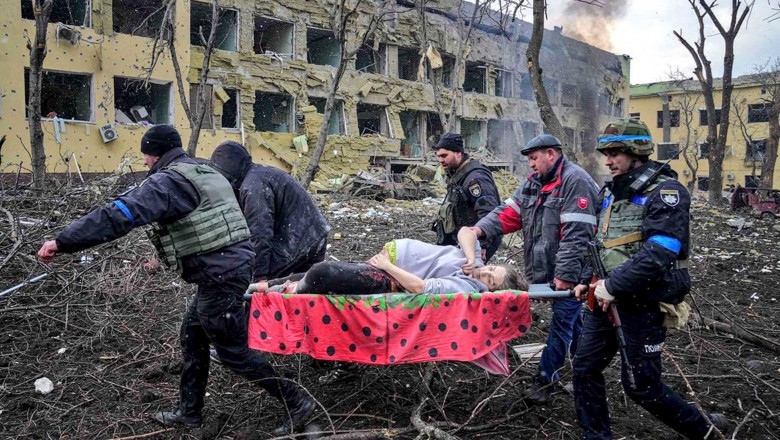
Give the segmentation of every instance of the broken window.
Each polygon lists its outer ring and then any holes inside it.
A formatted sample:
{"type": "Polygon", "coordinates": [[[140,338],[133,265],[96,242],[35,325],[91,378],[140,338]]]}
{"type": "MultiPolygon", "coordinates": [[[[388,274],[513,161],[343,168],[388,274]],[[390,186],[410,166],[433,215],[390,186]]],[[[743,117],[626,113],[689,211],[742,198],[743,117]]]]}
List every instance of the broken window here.
{"type": "Polygon", "coordinates": [[[386,74],[386,46],[380,43],[374,48],[375,44],[372,40],[362,45],[356,55],[355,70],[367,73],[386,74]]]}
{"type": "Polygon", "coordinates": [[[520,73],[520,91],[519,98],[525,100],[535,100],[534,95],[533,88],[531,83],[529,74],[525,73],[520,73]]]}
{"type": "Polygon", "coordinates": [[[765,159],[766,153],[766,139],[759,139],[759,140],[746,141],[746,150],[745,161],[757,161],[761,162],[765,159]]]}
{"type": "Polygon", "coordinates": [[[520,122],[523,145],[527,143],[536,136],[537,130],[537,123],[526,121],[520,122]]]}
{"type": "Polygon", "coordinates": [[[366,104],[357,104],[357,110],[358,130],[360,136],[373,136],[380,135],[386,137],[390,137],[390,132],[388,116],[385,106],[366,104]]]}
{"type": "Polygon", "coordinates": [[[498,69],[496,74],[495,91],[495,95],[498,96],[508,98],[514,98],[514,74],[510,71],[498,69]]]}
{"type": "Polygon", "coordinates": [[[705,192],[709,191],[709,177],[698,177],[697,180],[697,190],[701,192],[705,192]]]}
{"type": "MultiPolygon", "coordinates": [[[[705,109],[699,109],[700,126],[704,126],[708,125],[708,120],[707,110],[705,109]]],[[[721,110],[722,109],[719,108],[715,109],[715,116],[716,124],[720,124],[721,116],[721,110]]]]}
{"type": "Polygon", "coordinates": [[[769,112],[772,106],[772,103],[763,103],[759,104],[748,104],[748,123],[752,123],[769,122],[769,112]]]}
{"type": "MultiPolygon", "coordinates": [[[[680,121],[680,110],[669,110],[670,127],[679,127],[680,121]]],[[[663,111],[657,111],[657,128],[663,128],[663,111]]]]}
{"type": "Polygon", "coordinates": [[[255,102],[253,106],[254,112],[254,116],[253,120],[256,131],[267,132],[287,133],[294,132],[294,125],[293,98],[288,95],[262,92],[256,90],[255,97],[255,102]]]}
{"type": "Polygon", "coordinates": [[[455,64],[455,58],[451,55],[445,53],[441,53],[442,63],[442,68],[433,70],[429,68],[429,76],[437,75],[435,76],[440,86],[450,88],[452,87],[452,81],[455,64]]]}
{"type": "Polygon", "coordinates": [[[669,160],[677,157],[679,150],[679,143],[658,143],[658,160],[669,160]]]}
{"type": "MultiPolygon", "coordinates": [[[[83,121],[93,121],[92,100],[92,76],[88,74],[80,74],[50,71],[44,70],[42,75],[41,94],[41,117],[46,118],[58,117],[64,119],[83,121]]],[[[25,104],[29,104],[29,69],[25,68],[24,74],[25,94],[25,104]]]]}
{"type": "Polygon", "coordinates": [[[562,85],[561,102],[562,107],[573,108],[578,107],[579,98],[578,96],[579,94],[577,86],[563,83],[562,85]]]}
{"type": "Polygon", "coordinates": [[[558,87],[559,83],[558,81],[548,77],[544,77],[543,80],[548,97],[551,105],[557,106],[559,102],[559,98],[558,87]]]}
{"type": "Polygon", "coordinates": [[[308,63],[319,65],[329,65],[334,67],[338,66],[340,59],[340,46],[332,31],[328,30],[313,28],[307,28],[307,43],[308,63]]]}
{"type": "Polygon", "coordinates": [[[170,124],[172,121],[171,82],[155,82],[151,81],[145,86],[142,80],[128,78],[114,77],[114,84],[115,122],[122,124],[130,124],[134,123],[145,124],[170,124]]]}
{"type": "Polygon", "coordinates": [[[163,18],[165,7],[162,0],[113,0],[112,7],[113,31],[117,33],[129,34],[146,37],[154,37],[159,31],[163,18]]]}
{"type": "Polygon", "coordinates": [[[476,63],[467,63],[465,67],[465,74],[463,86],[464,92],[486,93],[486,79],[487,67],[476,63]]]}
{"type": "Polygon", "coordinates": [[[631,112],[633,113],[629,113],[629,119],[640,120],[641,118],[641,113],[637,112],[631,112]]]}
{"type": "Polygon", "coordinates": [[[701,159],[707,158],[709,154],[710,150],[710,144],[707,142],[702,142],[698,144],[698,158],[701,159]]]}
{"type": "Polygon", "coordinates": [[[424,149],[421,136],[422,132],[420,112],[414,111],[402,111],[399,115],[402,128],[404,132],[405,139],[401,141],[401,155],[405,157],[423,157],[424,149]]]}
{"type": "MultiPolygon", "coordinates": [[[[52,23],[61,23],[73,26],[90,26],[91,22],[91,18],[89,4],[89,0],[54,0],[49,22],[52,23]]],[[[34,15],[32,1],[28,0],[21,0],[22,19],[34,20],[34,15]]]]}
{"type": "MultiPolygon", "coordinates": [[[[213,88],[211,84],[206,84],[205,86],[206,90],[204,106],[206,110],[204,116],[201,126],[202,129],[213,129],[213,88]]],[[[195,83],[190,85],[190,107],[193,113],[193,118],[196,118],[199,111],[200,104],[198,97],[199,84],[195,83]]]]}
{"type": "Polygon", "coordinates": [[[489,120],[487,126],[487,148],[494,154],[503,160],[506,156],[506,152],[511,151],[511,148],[514,143],[514,137],[513,122],[506,120],[489,120]]]}
{"type": "Polygon", "coordinates": [[[440,116],[436,113],[426,112],[425,115],[426,143],[425,147],[431,147],[437,144],[439,140],[444,133],[443,125],[442,125],[440,116]]]}
{"type": "MultiPolygon", "coordinates": [[[[329,122],[328,134],[341,135],[346,135],[346,119],[344,115],[344,110],[343,101],[337,100],[334,103],[329,122]]],[[[324,115],[325,112],[326,98],[317,98],[309,97],[309,103],[316,107],[318,113],[324,115]]]]}
{"type": "MultiPolygon", "coordinates": [[[[227,51],[238,51],[238,11],[230,9],[220,8],[220,17],[217,25],[214,43],[214,48],[227,51]]],[[[206,46],[201,39],[201,35],[207,41],[211,32],[212,18],[212,4],[202,3],[194,1],[191,3],[190,18],[190,44],[196,46],[206,46]]]]}
{"type": "Polygon", "coordinates": [[[484,121],[477,120],[461,119],[461,133],[463,138],[465,150],[470,151],[475,151],[485,145],[483,138],[482,127],[484,121]]]}
{"type": "Polygon", "coordinates": [[[294,24],[266,17],[255,16],[254,21],[254,52],[257,54],[273,54],[289,58],[292,58],[294,53],[294,24]]]}
{"type": "MultiPolygon", "coordinates": [[[[222,106],[221,125],[222,129],[239,128],[239,91],[236,89],[223,89],[228,99],[223,102],[222,106]]],[[[219,94],[216,95],[219,99],[219,94]]]]}
{"type": "Polygon", "coordinates": [[[416,81],[418,78],[418,73],[420,61],[420,56],[417,49],[414,49],[402,47],[398,47],[398,77],[405,80],[416,81]]]}

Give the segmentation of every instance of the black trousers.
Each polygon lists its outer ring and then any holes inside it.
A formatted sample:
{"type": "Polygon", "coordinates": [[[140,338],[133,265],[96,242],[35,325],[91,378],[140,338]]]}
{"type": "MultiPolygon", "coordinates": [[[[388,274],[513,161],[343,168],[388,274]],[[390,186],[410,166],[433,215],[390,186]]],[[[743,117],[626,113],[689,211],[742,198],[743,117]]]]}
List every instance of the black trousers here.
{"type": "Polygon", "coordinates": [[[317,263],[324,261],[327,247],[327,237],[324,237],[319,243],[308,250],[308,252],[296,260],[291,261],[274,272],[268,275],[268,279],[274,279],[288,276],[292,274],[307,272],[311,267],[317,263]]]}
{"type": "Polygon", "coordinates": [[[199,415],[203,407],[209,368],[209,343],[213,344],[224,366],[259,385],[277,399],[287,402],[288,407],[292,407],[292,402],[296,397],[297,385],[286,381],[281,381],[273,366],[267,361],[261,352],[250,350],[247,343],[247,312],[242,295],[250,281],[250,270],[248,265],[245,270],[238,270],[239,274],[232,278],[219,283],[199,283],[197,292],[188,308],[181,327],[180,339],[183,355],[183,366],[180,385],[180,408],[185,415],[199,415]]]}
{"type": "MultiPolygon", "coordinates": [[[[661,350],[665,342],[666,329],[662,327],[663,315],[656,306],[637,312],[619,311],[627,343],[627,356],[635,377],[635,389],[628,385],[626,365],[622,365],[621,378],[626,393],[631,399],[664,423],[691,440],[703,439],[710,428],[711,423],[690,404],[685,401],[661,381],[661,350]]],[[[583,315],[583,328],[573,363],[573,379],[575,407],[579,423],[583,430],[581,438],[589,440],[612,440],[603,371],[610,363],[618,349],[616,334],[607,314],[598,309],[593,312],[585,309],[583,315]]]]}

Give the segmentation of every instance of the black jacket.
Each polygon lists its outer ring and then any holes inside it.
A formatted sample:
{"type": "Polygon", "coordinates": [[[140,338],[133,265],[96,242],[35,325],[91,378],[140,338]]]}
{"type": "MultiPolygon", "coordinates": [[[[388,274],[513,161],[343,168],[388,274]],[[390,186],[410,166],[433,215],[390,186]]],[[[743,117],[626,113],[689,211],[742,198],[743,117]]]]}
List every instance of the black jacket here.
{"type": "Polygon", "coordinates": [[[253,273],[253,280],[274,278],[279,276],[279,270],[306,257],[308,253],[324,243],[330,228],[326,220],[319,211],[313,199],[301,185],[287,173],[277,168],[252,163],[250,154],[239,144],[234,142],[226,142],[220,146],[212,157],[213,166],[225,175],[232,184],[251,233],[251,239],[256,255],[253,273]]]}
{"type": "MultiPolygon", "coordinates": [[[[156,222],[164,225],[184,217],[197,208],[200,203],[200,198],[194,186],[177,172],[161,169],[174,162],[196,163],[180,147],[164,154],[150,170],[147,179],[140,185],[121,195],[114,201],[96,209],[69,225],[57,236],[56,241],[59,251],[69,253],[75,252],[122,237],[136,227],[156,222]]],[[[189,256],[182,259],[182,278],[186,281],[195,283],[210,282],[220,282],[231,277],[243,266],[252,261],[253,253],[249,239],[206,254],[189,256]]]]}

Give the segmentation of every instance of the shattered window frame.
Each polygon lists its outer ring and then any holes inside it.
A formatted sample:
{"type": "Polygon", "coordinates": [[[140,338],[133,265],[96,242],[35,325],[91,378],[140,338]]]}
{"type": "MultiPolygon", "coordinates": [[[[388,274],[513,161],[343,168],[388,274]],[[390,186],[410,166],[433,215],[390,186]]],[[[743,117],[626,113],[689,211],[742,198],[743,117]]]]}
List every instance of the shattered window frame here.
{"type": "Polygon", "coordinates": [[[488,66],[482,63],[471,62],[467,62],[464,71],[464,79],[462,87],[464,93],[470,93],[487,94],[488,90],[488,66]]]}
{"type": "Polygon", "coordinates": [[[423,112],[416,110],[404,110],[399,113],[399,120],[404,131],[404,139],[402,139],[400,145],[401,149],[400,153],[402,157],[415,158],[423,157],[426,150],[425,141],[424,119],[423,112]],[[410,136],[409,129],[416,129],[415,136],[410,136]],[[417,143],[406,142],[407,140],[416,138],[417,143]],[[407,121],[411,120],[411,124],[407,121]]]}
{"type": "Polygon", "coordinates": [[[486,120],[461,118],[460,123],[461,127],[460,131],[463,138],[464,148],[467,152],[472,152],[477,151],[481,148],[486,146],[486,128],[487,122],[486,120]],[[467,131],[463,124],[466,124],[473,128],[478,128],[474,131],[467,131]],[[476,145],[475,147],[474,136],[478,136],[476,145]]]}
{"type": "MultiPolygon", "coordinates": [[[[346,116],[344,101],[340,99],[336,99],[334,103],[334,107],[331,113],[331,119],[329,122],[328,135],[340,135],[344,136],[348,135],[348,122],[346,116]],[[333,131],[334,126],[337,128],[336,132],[333,131]],[[337,117],[338,119],[334,121],[333,117],[337,117]]],[[[313,105],[317,109],[317,113],[324,116],[324,107],[328,98],[324,98],[309,96],[309,105],[313,105]]]]}
{"type": "Polygon", "coordinates": [[[165,3],[161,0],[113,0],[112,7],[112,28],[114,33],[153,38],[158,34],[162,23],[165,10],[165,3]],[[125,20],[119,20],[121,10],[128,13],[128,10],[134,11],[132,16],[125,20]],[[145,15],[138,10],[142,7],[149,10],[149,14],[145,15]],[[142,2],[146,3],[143,5],[138,5],[142,2]],[[125,2],[129,4],[122,4],[125,2]]]}
{"type": "Polygon", "coordinates": [[[255,90],[255,100],[253,103],[253,121],[256,132],[292,133],[296,133],[295,102],[295,98],[291,95],[284,93],[265,92],[260,90],[255,90]],[[266,98],[266,103],[271,105],[272,114],[268,115],[258,114],[258,108],[260,104],[261,98],[266,98]],[[280,106],[287,109],[281,116],[276,116],[278,107],[274,106],[280,106]],[[261,124],[257,122],[262,119],[264,122],[261,124]],[[269,131],[261,128],[270,127],[269,131]]]}
{"type": "Polygon", "coordinates": [[[132,118],[133,116],[129,106],[123,106],[128,110],[126,111],[117,104],[118,101],[133,101],[133,98],[138,99],[141,93],[148,95],[150,107],[158,100],[165,96],[167,99],[165,117],[164,121],[159,119],[159,111],[163,103],[159,103],[150,110],[146,105],[142,105],[149,115],[149,119],[148,123],[152,125],[162,125],[173,124],[175,120],[174,110],[173,87],[172,81],[165,81],[152,79],[148,81],[148,90],[142,91],[141,79],[117,75],[113,77],[114,107],[115,111],[114,122],[120,125],[144,125],[140,122],[120,122],[116,120],[116,111],[119,110],[128,118],[132,118]],[[120,94],[118,82],[124,84],[124,89],[120,94]],[[167,87],[167,92],[162,89],[167,87]]]}
{"type": "Polygon", "coordinates": [[[419,65],[421,58],[418,49],[401,46],[397,46],[397,75],[399,79],[410,81],[418,81],[419,65]],[[414,61],[412,62],[406,62],[402,64],[402,58],[406,60],[414,61]]]}
{"type": "MultiPolygon", "coordinates": [[[[219,7],[220,13],[220,19],[217,25],[217,32],[215,36],[214,49],[232,52],[236,52],[240,51],[240,14],[237,9],[226,7],[219,7]],[[229,32],[220,39],[220,29],[223,33],[227,28],[232,28],[233,38],[232,44],[228,47],[224,47],[224,43],[230,34],[229,32]],[[232,15],[233,19],[232,23],[224,21],[232,15]]],[[[203,23],[196,23],[199,25],[207,24],[209,27],[203,26],[202,30],[204,39],[208,39],[211,31],[211,21],[212,7],[213,3],[197,1],[192,0],[190,8],[190,46],[205,47],[201,42],[199,32],[195,25],[194,21],[196,18],[195,8],[204,8],[202,12],[207,14],[203,23]]]]}
{"type": "Polygon", "coordinates": [[[759,103],[757,104],[748,104],[748,123],[764,123],[769,122],[769,117],[770,109],[773,104],[771,103],[759,103]]]}
{"type": "Polygon", "coordinates": [[[355,70],[362,73],[366,73],[386,75],[388,63],[387,52],[387,45],[384,43],[379,43],[377,50],[374,50],[374,41],[368,41],[361,46],[356,54],[355,65],[355,70]],[[372,58],[372,63],[359,66],[358,65],[362,58],[366,58],[367,57],[372,58]],[[375,67],[372,69],[368,68],[375,67]]]}
{"type": "MultiPolygon", "coordinates": [[[[92,28],[93,16],[91,4],[92,0],[54,0],[54,3],[49,20],[49,24],[60,23],[64,25],[86,28],[92,28]],[[84,9],[83,14],[74,15],[76,12],[70,12],[65,15],[66,9],[74,9],[69,7],[74,3],[80,3],[79,7],[84,9]],[[75,17],[80,17],[81,21],[77,22],[75,17]]],[[[34,14],[31,0],[21,0],[21,18],[27,20],[34,20],[34,14]]]]}
{"type": "MultiPolygon", "coordinates": [[[[708,124],[707,117],[708,119],[707,112],[707,108],[699,108],[699,126],[707,126],[708,124]]],[[[715,114],[716,124],[720,124],[721,119],[722,109],[720,108],[715,108],[715,114]]]]}
{"type": "Polygon", "coordinates": [[[486,127],[486,132],[487,139],[485,147],[501,160],[505,160],[514,142],[514,121],[506,119],[488,119],[486,127]]]}
{"type": "Polygon", "coordinates": [[[708,192],[709,190],[710,179],[709,176],[698,176],[697,179],[696,185],[697,191],[702,192],[708,192]]]}
{"type": "MultiPolygon", "coordinates": [[[[255,14],[253,18],[252,43],[252,49],[255,54],[265,56],[271,56],[275,55],[284,58],[292,59],[295,57],[296,35],[296,23],[278,19],[263,15],[255,14]],[[261,52],[259,52],[258,41],[258,34],[261,35],[269,31],[273,32],[277,28],[282,28],[289,36],[289,44],[290,52],[280,52],[270,49],[271,44],[261,52]],[[261,32],[258,31],[258,27],[259,21],[266,25],[271,24],[268,28],[261,32]]],[[[277,43],[278,39],[275,39],[273,46],[277,47],[281,49],[277,43]]]]}
{"type": "Polygon", "coordinates": [[[387,138],[392,138],[392,129],[389,121],[388,106],[365,103],[358,103],[356,106],[356,114],[358,125],[358,136],[364,136],[374,134],[387,138]],[[365,126],[365,122],[361,123],[361,121],[365,121],[370,118],[361,118],[360,114],[379,112],[379,130],[374,130],[365,126]],[[367,134],[366,130],[370,130],[367,134]]]}
{"type": "MultiPolygon", "coordinates": [[[[52,119],[47,116],[53,112],[57,113],[57,117],[70,122],[85,123],[95,123],[95,97],[94,74],[83,72],[71,72],[52,69],[43,69],[41,89],[41,119],[47,121],[52,119]],[[84,103],[79,104],[78,106],[74,105],[75,95],[68,91],[64,91],[59,87],[55,88],[62,93],[56,93],[50,99],[46,99],[47,87],[53,87],[50,81],[55,80],[61,82],[78,79],[75,77],[81,77],[88,89],[89,98],[88,107],[89,114],[87,119],[82,119],[84,108],[80,109],[76,107],[84,107],[84,103]],[[65,103],[72,107],[73,115],[80,118],[73,117],[69,114],[71,110],[67,112],[56,112],[50,107],[65,103]]],[[[23,72],[24,86],[25,119],[29,119],[28,109],[29,99],[29,67],[25,67],[23,72]]],[[[74,84],[73,87],[84,87],[84,85],[74,84]]]]}
{"type": "Polygon", "coordinates": [[[680,150],[679,143],[673,142],[661,142],[656,145],[658,146],[657,159],[660,160],[679,159],[679,154],[680,150]]]}
{"type": "Polygon", "coordinates": [[[424,132],[424,149],[427,149],[436,145],[445,132],[441,119],[438,113],[432,112],[423,112],[424,132]]]}
{"type": "Polygon", "coordinates": [[[710,146],[708,142],[704,141],[698,143],[698,147],[697,156],[698,159],[703,159],[707,158],[710,152],[710,146]]]}
{"type": "Polygon", "coordinates": [[[495,96],[507,98],[514,98],[514,72],[510,70],[504,69],[496,68],[495,89],[495,96]],[[505,87],[508,81],[509,87],[505,87]]]}
{"type": "Polygon", "coordinates": [[[239,130],[241,126],[241,119],[240,90],[237,88],[233,88],[223,87],[223,89],[229,97],[228,101],[222,104],[223,109],[220,118],[220,128],[226,130],[239,130]],[[225,123],[226,119],[229,115],[226,110],[231,107],[235,107],[235,122],[232,127],[225,123]],[[234,103],[230,106],[228,106],[229,103],[234,103]]]}
{"type": "MultiPolygon", "coordinates": [[[[332,30],[311,26],[307,26],[306,30],[307,40],[306,51],[308,64],[325,66],[338,67],[341,56],[341,48],[338,40],[332,30]],[[326,54],[311,50],[319,47],[322,40],[333,40],[332,47],[328,46],[330,53],[326,54]],[[312,43],[318,44],[312,48],[312,43]],[[333,53],[334,46],[336,51],[333,53]]],[[[323,50],[326,49],[323,42],[323,50]]]]}
{"type": "MultiPolygon", "coordinates": [[[[207,83],[206,86],[208,90],[206,94],[206,110],[200,129],[214,129],[214,105],[213,107],[214,99],[214,85],[207,83]]],[[[196,117],[198,110],[198,95],[200,84],[198,83],[190,83],[190,107],[194,118],[196,117]]]]}
{"type": "Polygon", "coordinates": [[[754,161],[759,162],[763,162],[766,156],[767,146],[767,139],[752,139],[750,140],[746,140],[745,158],[745,162],[750,162],[754,161]]]}
{"type": "MultiPolygon", "coordinates": [[[[676,128],[680,126],[680,110],[676,109],[669,109],[670,119],[670,128],[676,128]]],[[[657,128],[663,128],[663,110],[659,110],[657,113],[657,128]]]]}

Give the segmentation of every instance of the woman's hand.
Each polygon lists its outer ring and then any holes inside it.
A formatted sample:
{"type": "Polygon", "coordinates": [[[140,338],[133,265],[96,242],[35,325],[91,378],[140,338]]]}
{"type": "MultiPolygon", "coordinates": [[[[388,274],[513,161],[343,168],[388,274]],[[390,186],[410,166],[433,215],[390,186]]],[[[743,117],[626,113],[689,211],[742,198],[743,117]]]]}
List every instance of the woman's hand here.
{"type": "Polygon", "coordinates": [[[474,269],[475,259],[473,258],[466,258],[466,263],[461,266],[461,268],[464,274],[469,276],[473,273],[474,269]]]}
{"type": "Polygon", "coordinates": [[[389,267],[393,265],[390,260],[389,254],[384,247],[381,252],[375,255],[368,260],[367,263],[374,267],[378,269],[385,270],[389,267]]]}

